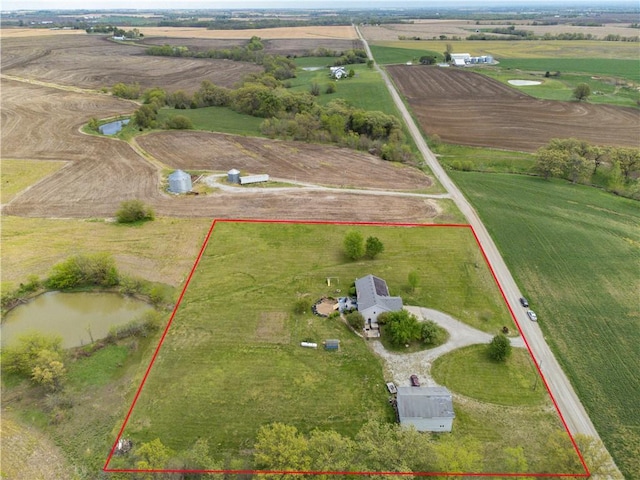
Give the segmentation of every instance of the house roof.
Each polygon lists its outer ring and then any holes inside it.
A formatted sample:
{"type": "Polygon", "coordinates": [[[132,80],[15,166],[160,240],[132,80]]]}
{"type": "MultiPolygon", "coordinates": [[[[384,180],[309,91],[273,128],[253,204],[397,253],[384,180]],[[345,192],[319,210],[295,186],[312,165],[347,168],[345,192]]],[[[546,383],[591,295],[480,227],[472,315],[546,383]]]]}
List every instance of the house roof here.
{"type": "Polygon", "coordinates": [[[401,297],[393,297],[389,295],[389,291],[386,282],[382,279],[373,275],[368,275],[355,281],[357,296],[358,311],[362,311],[374,306],[377,306],[386,311],[400,311],[403,306],[401,297]]]}
{"type": "Polygon", "coordinates": [[[445,387],[398,387],[397,400],[398,413],[401,420],[404,418],[455,418],[451,393],[445,387]]]}

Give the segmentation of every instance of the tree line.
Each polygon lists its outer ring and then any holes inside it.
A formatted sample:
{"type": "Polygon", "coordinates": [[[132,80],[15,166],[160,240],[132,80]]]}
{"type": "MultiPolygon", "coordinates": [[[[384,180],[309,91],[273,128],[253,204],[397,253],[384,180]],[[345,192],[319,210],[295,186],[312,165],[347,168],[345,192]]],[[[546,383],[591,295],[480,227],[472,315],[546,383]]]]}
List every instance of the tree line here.
{"type": "Polygon", "coordinates": [[[640,149],[629,147],[603,147],[595,145],[573,138],[567,139],[552,139],[549,144],[539,149],[536,153],[536,171],[546,179],[554,177],[563,178],[572,182],[597,185],[617,194],[633,198],[640,199],[640,149]]]}

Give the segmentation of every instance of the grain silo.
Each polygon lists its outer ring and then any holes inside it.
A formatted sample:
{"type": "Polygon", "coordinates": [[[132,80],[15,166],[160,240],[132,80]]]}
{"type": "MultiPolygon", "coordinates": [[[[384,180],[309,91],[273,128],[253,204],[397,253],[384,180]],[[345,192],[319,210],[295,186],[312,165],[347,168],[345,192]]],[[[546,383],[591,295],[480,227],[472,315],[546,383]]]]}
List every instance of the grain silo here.
{"type": "Polygon", "coordinates": [[[173,193],[185,193],[191,191],[192,187],[191,176],[187,173],[181,170],[177,170],[168,176],[169,187],[169,191],[173,193]]]}
{"type": "Polygon", "coordinates": [[[227,175],[227,181],[230,183],[236,184],[240,184],[240,173],[241,172],[236,169],[232,169],[228,171],[227,175]]]}

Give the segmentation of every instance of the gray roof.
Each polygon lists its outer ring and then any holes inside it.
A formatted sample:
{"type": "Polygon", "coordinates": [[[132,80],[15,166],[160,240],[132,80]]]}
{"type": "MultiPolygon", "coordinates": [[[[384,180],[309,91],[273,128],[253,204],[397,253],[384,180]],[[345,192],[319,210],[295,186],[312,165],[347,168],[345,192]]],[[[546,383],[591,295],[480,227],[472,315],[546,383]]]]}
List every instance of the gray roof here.
{"type": "Polygon", "coordinates": [[[373,275],[366,276],[355,280],[357,295],[358,310],[361,311],[376,305],[385,310],[390,311],[400,311],[403,306],[401,297],[393,297],[389,295],[389,291],[386,282],[382,279],[373,275]]]}
{"type": "Polygon", "coordinates": [[[398,387],[397,402],[398,412],[400,419],[407,418],[455,418],[451,394],[445,387],[398,387]]]}

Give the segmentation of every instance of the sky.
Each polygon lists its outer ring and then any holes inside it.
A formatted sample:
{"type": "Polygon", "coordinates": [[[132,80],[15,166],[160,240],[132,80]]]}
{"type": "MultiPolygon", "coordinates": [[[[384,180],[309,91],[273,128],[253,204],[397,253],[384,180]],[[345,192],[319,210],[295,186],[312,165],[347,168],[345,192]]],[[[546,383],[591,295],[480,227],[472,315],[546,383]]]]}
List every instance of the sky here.
{"type": "Polygon", "coordinates": [[[632,0],[448,0],[329,0],[134,0],[0,0],[0,7],[1,11],[20,10],[51,10],[66,9],[70,10],[87,9],[136,9],[141,10],[156,9],[224,9],[259,8],[270,9],[275,8],[316,9],[331,8],[394,8],[405,7],[411,8],[426,7],[452,7],[463,6],[486,7],[494,5],[504,7],[545,6],[557,6],[564,4],[573,6],[582,5],[594,7],[601,6],[608,6],[619,3],[637,7],[639,2],[632,0]]]}

